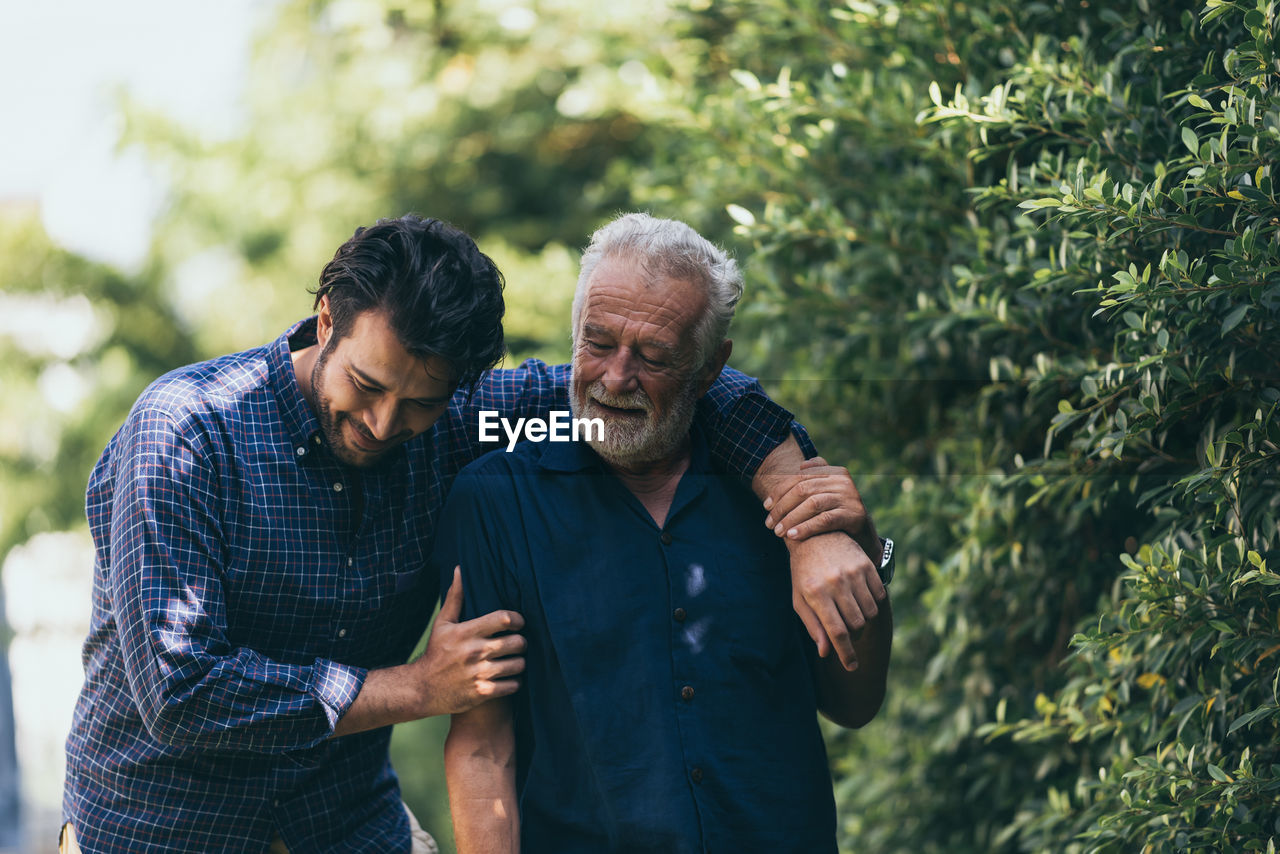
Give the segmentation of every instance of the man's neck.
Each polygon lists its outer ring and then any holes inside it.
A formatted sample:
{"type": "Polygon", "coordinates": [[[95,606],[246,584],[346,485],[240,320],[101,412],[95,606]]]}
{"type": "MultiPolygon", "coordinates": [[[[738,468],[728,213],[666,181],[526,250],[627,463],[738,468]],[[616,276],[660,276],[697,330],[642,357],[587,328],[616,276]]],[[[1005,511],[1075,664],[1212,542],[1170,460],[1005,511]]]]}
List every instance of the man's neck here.
{"type": "Polygon", "coordinates": [[[677,453],[666,459],[629,466],[622,466],[606,461],[608,466],[641,502],[659,527],[664,525],[682,475],[688,470],[691,459],[689,446],[686,442],[677,453]]]}
{"type": "Polygon", "coordinates": [[[314,412],[316,408],[311,380],[314,366],[320,349],[318,344],[313,344],[304,348],[292,351],[290,355],[296,380],[304,399],[314,412]]]}

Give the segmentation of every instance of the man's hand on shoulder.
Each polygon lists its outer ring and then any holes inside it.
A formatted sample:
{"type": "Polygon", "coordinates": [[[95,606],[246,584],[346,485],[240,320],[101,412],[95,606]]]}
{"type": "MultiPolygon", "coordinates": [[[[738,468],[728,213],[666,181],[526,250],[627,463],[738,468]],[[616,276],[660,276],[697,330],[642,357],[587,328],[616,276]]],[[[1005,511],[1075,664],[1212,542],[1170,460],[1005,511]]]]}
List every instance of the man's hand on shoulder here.
{"type": "Polygon", "coordinates": [[[338,721],[334,731],[336,737],[431,716],[464,712],[495,698],[507,696],[519,689],[518,675],[523,672],[526,641],[518,632],[524,625],[523,617],[512,611],[496,611],[466,622],[459,622],[463,597],[460,569],[455,569],[453,581],[435,622],[424,653],[411,663],[370,671],[354,701],[338,721]]]}

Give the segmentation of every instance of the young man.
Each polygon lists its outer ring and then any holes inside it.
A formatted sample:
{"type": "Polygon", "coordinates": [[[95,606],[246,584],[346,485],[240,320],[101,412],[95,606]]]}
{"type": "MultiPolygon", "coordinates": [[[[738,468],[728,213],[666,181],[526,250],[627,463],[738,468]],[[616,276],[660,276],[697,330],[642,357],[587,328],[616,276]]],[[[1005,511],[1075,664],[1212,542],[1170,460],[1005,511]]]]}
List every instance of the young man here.
{"type": "Polygon", "coordinates": [[[876,714],[884,695],[892,631],[891,611],[883,588],[856,645],[858,667],[851,671],[816,656],[787,600],[786,550],[763,525],[757,501],[736,481],[717,472],[693,415],[696,400],[718,379],[732,348],[724,336],[742,287],[734,262],[684,224],[632,213],[598,231],[584,256],[573,320],[572,404],[576,416],[603,419],[604,431],[588,443],[530,444],[488,455],[462,471],[446,504],[434,559],[447,578],[456,562],[463,568],[467,614],[513,608],[525,616],[526,668],[522,690],[455,715],[444,753],[459,854],[667,854],[756,851],[814,854],[835,851],[835,804],[816,712],[846,726],[862,726],[876,714]]]}
{"type": "MultiPolygon", "coordinates": [[[[504,610],[459,624],[456,585],[419,660],[405,662],[430,617],[439,587],[426,565],[440,507],[455,473],[483,450],[476,427],[478,410],[494,410],[510,418],[543,414],[567,398],[566,370],[536,363],[476,380],[502,356],[501,274],[466,235],[438,221],[406,217],[358,230],[321,273],[314,317],[296,324],[270,345],[176,370],[148,387],[100,458],[88,484],[87,513],[96,548],[92,624],[84,649],[86,676],[67,746],[63,849],[96,852],[183,851],[430,851],[432,844],[406,813],[388,757],[389,724],[467,708],[514,690],[521,663],[520,615],[504,610]]],[[[765,458],[794,460],[790,418],[739,374],[713,388],[698,408],[722,463],[746,476],[765,458]]],[[[819,561],[796,575],[830,616],[861,578],[859,566],[819,561]]]]}

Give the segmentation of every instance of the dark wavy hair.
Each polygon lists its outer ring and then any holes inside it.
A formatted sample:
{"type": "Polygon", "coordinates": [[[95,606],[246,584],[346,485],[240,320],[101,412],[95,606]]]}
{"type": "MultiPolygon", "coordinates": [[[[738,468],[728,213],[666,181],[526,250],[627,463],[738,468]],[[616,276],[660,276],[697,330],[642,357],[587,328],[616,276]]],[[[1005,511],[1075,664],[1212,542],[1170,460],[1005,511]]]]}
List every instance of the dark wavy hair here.
{"type": "Polygon", "coordinates": [[[408,214],[397,219],[381,219],[374,226],[360,228],[340,247],[321,273],[315,293],[315,308],[328,296],[335,342],[348,334],[358,314],[373,309],[385,311],[393,332],[409,353],[423,359],[438,357],[448,362],[457,374],[460,388],[471,390],[486,370],[499,363],[505,351],[501,320],[505,311],[502,273],[466,233],[443,221],[408,214]]]}

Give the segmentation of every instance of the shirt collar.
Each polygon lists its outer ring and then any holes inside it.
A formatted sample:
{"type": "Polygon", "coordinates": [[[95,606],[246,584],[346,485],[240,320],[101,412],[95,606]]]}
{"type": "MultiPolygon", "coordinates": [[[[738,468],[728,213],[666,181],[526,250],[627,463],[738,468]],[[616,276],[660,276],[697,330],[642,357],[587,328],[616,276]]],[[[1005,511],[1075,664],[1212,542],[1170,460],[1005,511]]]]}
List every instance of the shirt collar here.
{"type": "Polygon", "coordinates": [[[539,467],[550,471],[569,472],[580,471],[592,468],[607,470],[602,461],[586,441],[569,441],[567,442],[550,442],[539,457],[539,467]]]}
{"type": "Polygon", "coordinates": [[[267,358],[270,381],[285,425],[297,447],[306,447],[320,435],[320,426],[317,418],[302,393],[294,368],[291,356],[291,338],[299,349],[315,343],[316,317],[312,316],[294,324],[268,347],[267,358]]]}
{"type": "MultiPolygon", "coordinates": [[[[586,441],[571,441],[569,442],[549,442],[539,459],[539,467],[548,470],[564,472],[580,471],[592,468],[610,471],[601,458],[586,441]]],[[[708,443],[696,421],[691,430],[690,463],[689,471],[700,474],[712,472],[708,443]]]]}

